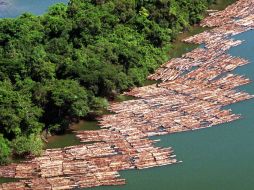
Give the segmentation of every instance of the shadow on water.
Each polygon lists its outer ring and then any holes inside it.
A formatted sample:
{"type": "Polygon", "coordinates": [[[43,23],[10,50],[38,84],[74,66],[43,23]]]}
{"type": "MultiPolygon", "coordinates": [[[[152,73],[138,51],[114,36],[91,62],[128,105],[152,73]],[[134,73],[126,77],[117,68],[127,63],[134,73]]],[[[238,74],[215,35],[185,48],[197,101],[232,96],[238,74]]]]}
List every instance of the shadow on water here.
{"type": "Polygon", "coordinates": [[[211,6],[210,5],[210,9],[217,10],[223,10],[224,9],[229,5],[235,2],[237,0],[217,0],[217,3],[211,6]]]}
{"type": "Polygon", "coordinates": [[[52,136],[48,138],[49,142],[47,144],[45,148],[49,149],[54,148],[62,148],[68,146],[72,146],[82,144],[76,137],[74,131],[85,130],[96,130],[100,129],[100,128],[97,121],[85,121],[83,120],[78,123],[71,126],[71,127],[64,135],[60,135],[52,136]]]}
{"type": "Polygon", "coordinates": [[[0,185],[1,183],[14,182],[18,181],[18,179],[8,178],[0,178],[0,185]]]}
{"type": "Polygon", "coordinates": [[[188,32],[181,33],[178,37],[174,42],[172,45],[172,47],[169,52],[169,54],[168,54],[170,58],[175,58],[180,57],[184,54],[191,51],[199,46],[195,44],[190,44],[182,42],[182,40],[186,38],[202,32],[208,29],[209,28],[205,28],[197,26],[192,26],[188,31],[188,32]]]}

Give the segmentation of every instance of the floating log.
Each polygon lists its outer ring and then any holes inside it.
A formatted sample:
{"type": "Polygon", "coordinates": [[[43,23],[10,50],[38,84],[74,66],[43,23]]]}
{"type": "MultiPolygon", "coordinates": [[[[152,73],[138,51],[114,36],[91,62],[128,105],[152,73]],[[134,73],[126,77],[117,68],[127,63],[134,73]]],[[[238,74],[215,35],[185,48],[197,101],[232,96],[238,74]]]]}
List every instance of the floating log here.
{"type": "Polygon", "coordinates": [[[115,114],[103,116],[99,122],[102,129],[97,131],[76,131],[76,136],[85,144],[56,149],[45,150],[42,156],[34,158],[29,161],[0,167],[0,176],[5,177],[23,179],[18,182],[0,184],[0,190],[61,189],[87,188],[105,185],[122,185],[126,183],[124,179],[120,178],[118,171],[130,169],[143,169],[153,167],[181,163],[176,159],[172,148],[162,148],[154,146],[157,141],[148,138],[152,136],[169,134],[206,128],[240,119],[240,115],[233,114],[231,110],[223,110],[223,106],[252,98],[248,93],[239,91],[235,88],[251,82],[248,78],[230,73],[238,67],[248,64],[247,60],[229,55],[226,51],[235,46],[240,45],[243,41],[231,39],[231,36],[254,29],[254,0],[239,0],[224,10],[210,13],[210,16],[203,20],[201,25],[215,28],[184,40],[189,43],[204,44],[204,48],[197,48],[179,58],[172,59],[163,65],[153,74],[148,77],[149,79],[162,81],[162,83],[133,89],[125,94],[137,97],[138,99],[112,104],[109,109],[115,114]]]}

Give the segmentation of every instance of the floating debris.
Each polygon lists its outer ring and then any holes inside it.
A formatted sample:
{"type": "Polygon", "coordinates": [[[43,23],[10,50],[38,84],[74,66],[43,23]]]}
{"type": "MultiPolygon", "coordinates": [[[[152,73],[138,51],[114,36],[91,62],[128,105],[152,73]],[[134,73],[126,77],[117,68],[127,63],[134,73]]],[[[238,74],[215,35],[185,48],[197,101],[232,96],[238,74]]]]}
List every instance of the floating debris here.
{"type": "Polygon", "coordinates": [[[242,41],[230,39],[231,36],[254,29],[254,0],[240,0],[223,11],[212,11],[208,17],[202,21],[201,25],[215,28],[184,40],[189,43],[204,44],[205,48],[198,48],[184,55],[180,58],[175,58],[164,64],[153,74],[148,77],[149,79],[162,81],[161,83],[133,89],[125,94],[140,98],[110,105],[110,110],[116,114],[104,115],[99,121],[102,129],[97,131],[78,131],[76,136],[85,144],[58,149],[50,149],[45,151],[42,156],[34,158],[29,161],[0,167],[0,177],[23,179],[18,182],[0,184],[0,190],[63,189],[86,188],[107,185],[122,185],[126,183],[124,179],[120,178],[118,171],[130,169],[142,169],[178,163],[173,152],[172,148],[162,148],[154,146],[157,141],[149,139],[149,136],[162,135],[205,128],[240,119],[240,115],[233,114],[230,110],[222,110],[223,106],[249,99],[254,97],[245,92],[236,91],[236,87],[247,84],[251,82],[248,78],[230,73],[233,69],[250,63],[246,60],[227,54],[227,50],[242,43],[242,41]]]}

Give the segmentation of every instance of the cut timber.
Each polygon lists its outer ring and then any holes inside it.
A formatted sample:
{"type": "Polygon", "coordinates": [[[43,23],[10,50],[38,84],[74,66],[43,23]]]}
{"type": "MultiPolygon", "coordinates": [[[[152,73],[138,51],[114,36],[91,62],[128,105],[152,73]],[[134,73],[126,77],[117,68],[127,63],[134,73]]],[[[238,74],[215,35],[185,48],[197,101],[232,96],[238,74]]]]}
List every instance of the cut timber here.
{"type": "Polygon", "coordinates": [[[241,117],[232,113],[231,110],[222,110],[223,106],[252,98],[253,96],[235,89],[240,86],[251,82],[248,78],[229,73],[238,67],[246,65],[248,61],[241,58],[230,56],[227,52],[230,48],[242,44],[241,40],[232,40],[231,36],[254,29],[254,0],[240,0],[223,11],[214,12],[208,17],[202,21],[202,26],[216,27],[210,30],[183,40],[189,43],[204,44],[205,48],[198,48],[184,55],[180,58],[175,58],[164,64],[153,74],[147,78],[162,81],[160,84],[147,86],[133,89],[125,94],[140,98],[120,103],[114,103],[109,107],[114,114],[103,116],[99,121],[102,129],[97,131],[77,131],[76,136],[85,144],[58,149],[46,150],[43,155],[26,162],[0,167],[0,176],[23,179],[18,182],[0,184],[0,190],[49,190],[68,189],[87,188],[105,185],[125,185],[125,180],[120,178],[118,171],[132,169],[142,169],[179,163],[176,159],[172,148],[162,148],[154,146],[157,141],[149,139],[150,136],[169,134],[206,128],[233,121],[241,117]]]}

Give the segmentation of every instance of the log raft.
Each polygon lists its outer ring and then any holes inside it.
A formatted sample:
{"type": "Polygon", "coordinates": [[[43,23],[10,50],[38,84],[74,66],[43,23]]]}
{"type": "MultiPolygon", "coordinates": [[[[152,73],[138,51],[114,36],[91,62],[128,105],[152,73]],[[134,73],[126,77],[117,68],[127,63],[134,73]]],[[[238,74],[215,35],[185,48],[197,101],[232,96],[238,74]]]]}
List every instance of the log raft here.
{"type": "Polygon", "coordinates": [[[201,26],[215,27],[214,28],[183,40],[188,43],[204,44],[204,48],[198,48],[184,55],[180,58],[175,58],[164,64],[153,74],[147,78],[162,81],[160,84],[147,86],[133,89],[125,94],[137,97],[138,99],[112,104],[109,109],[116,114],[102,116],[99,122],[102,129],[97,131],[82,131],[76,132],[76,136],[85,144],[58,149],[52,149],[44,151],[43,155],[21,163],[0,167],[0,177],[17,178],[21,181],[0,184],[0,190],[18,190],[43,189],[49,190],[86,188],[107,185],[124,185],[126,181],[120,178],[118,171],[132,169],[141,169],[179,163],[176,159],[172,148],[163,148],[155,146],[156,141],[148,138],[157,135],[163,135],[206,128],[233,121],[242,116],[234,114],[229,110],[223,110],[224,106],[252,98],[254,96],[244,92],[239,91],[235,88],[251,82],[248,78],[230,73],[235,69],[250,63],[246,60],[229,55],[226,51],[235,46],[240,45],[243,41],[230,39],[233,36],[254,29],[254,0],[240,0],[221,11],[212,12],[207,18],[202,21],[201,26]]]}

